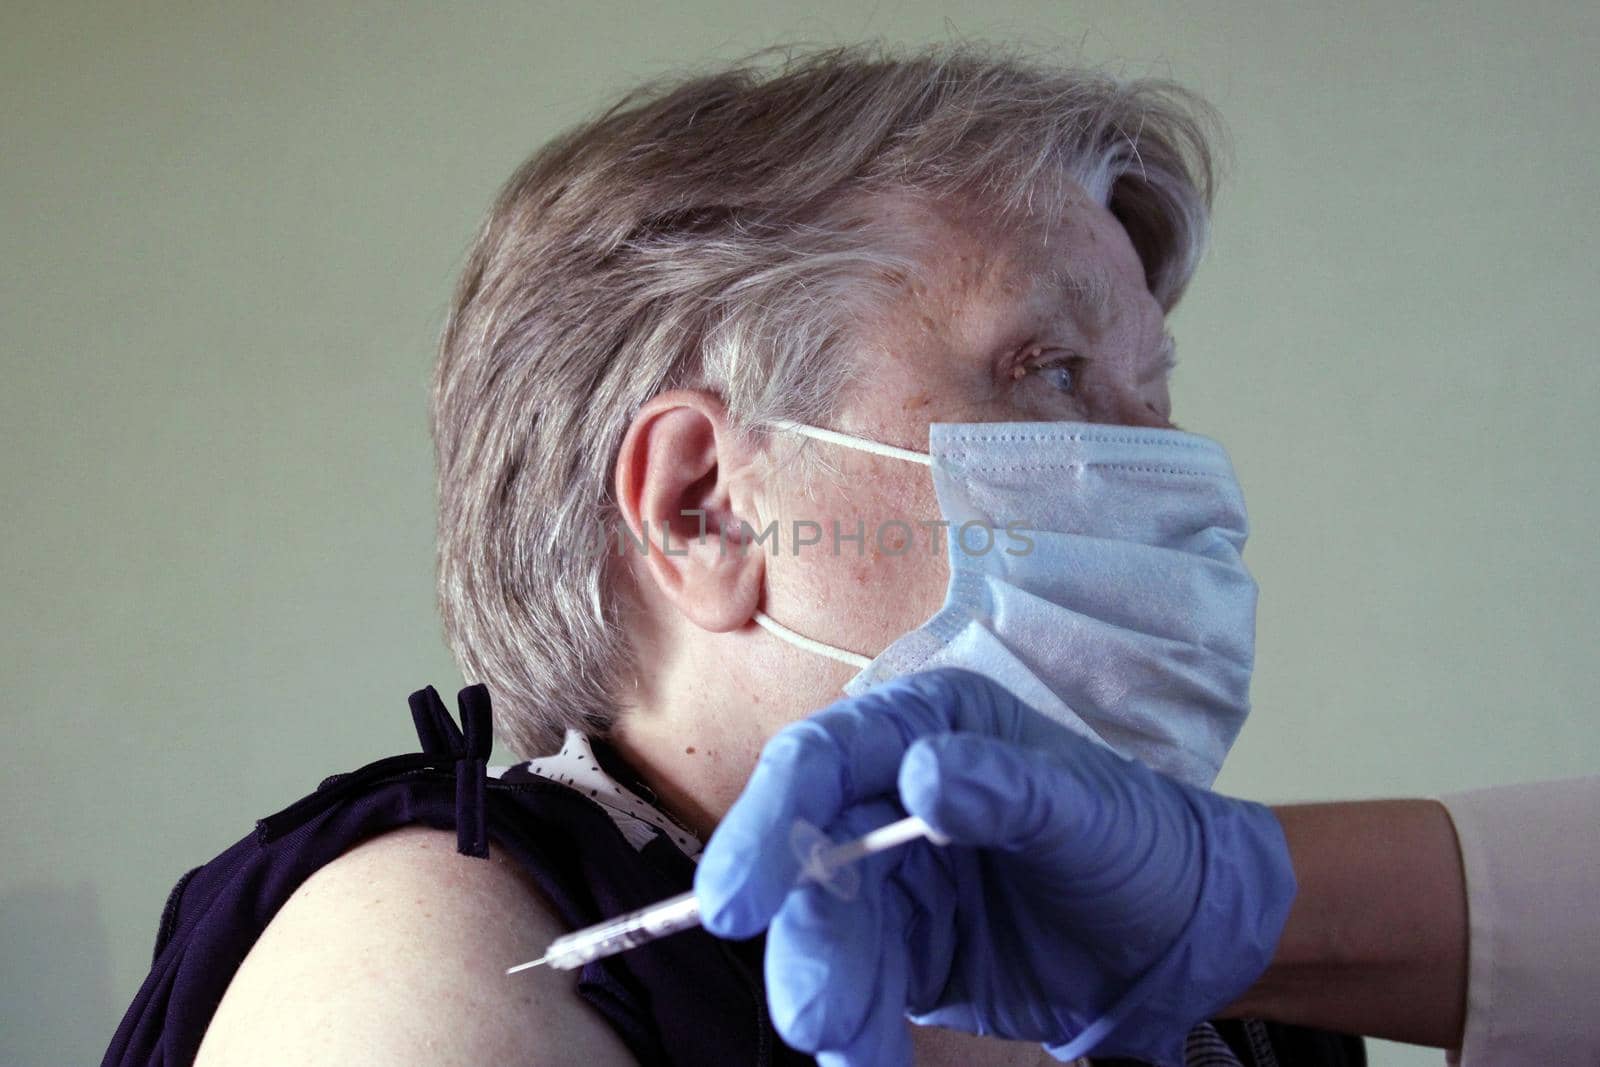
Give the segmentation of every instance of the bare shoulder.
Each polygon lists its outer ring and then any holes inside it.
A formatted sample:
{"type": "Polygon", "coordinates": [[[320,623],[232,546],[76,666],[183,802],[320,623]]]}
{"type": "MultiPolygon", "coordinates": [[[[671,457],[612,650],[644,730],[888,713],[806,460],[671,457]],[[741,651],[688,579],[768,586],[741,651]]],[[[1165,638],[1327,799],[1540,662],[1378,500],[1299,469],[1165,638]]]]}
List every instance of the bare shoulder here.
{"type": "Polygon", "coordinates": [[[614,1031],[576,992],[576,973],[538,969],[507,977],[508,965],[536,955],[565,929],[535,885],[514,864],[493,856],[487,861],[457,854],[453,833],[413,826],[367,841],[316,872],[294,893],[256,942],[223,997],[196,1058],[197,1067],[248,1067],[271,1063],[473,1064],[495,1062],[606,1067],[636,1063],[614,1031]]]}

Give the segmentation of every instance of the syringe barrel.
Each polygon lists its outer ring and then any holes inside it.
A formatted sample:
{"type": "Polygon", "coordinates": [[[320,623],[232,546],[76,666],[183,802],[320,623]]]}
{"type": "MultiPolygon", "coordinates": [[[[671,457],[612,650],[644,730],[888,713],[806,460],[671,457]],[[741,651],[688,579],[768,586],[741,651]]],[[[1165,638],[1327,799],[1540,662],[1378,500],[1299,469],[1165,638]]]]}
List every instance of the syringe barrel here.
{"type": "Polygon", "coordinates": [[[700,925],[699,903],[691,890],[654,904],[561,937],[552,942],[546,953],[549,967],[564,970],[576,969],[595,959],[611,955],[675,932],[700,925]]]}

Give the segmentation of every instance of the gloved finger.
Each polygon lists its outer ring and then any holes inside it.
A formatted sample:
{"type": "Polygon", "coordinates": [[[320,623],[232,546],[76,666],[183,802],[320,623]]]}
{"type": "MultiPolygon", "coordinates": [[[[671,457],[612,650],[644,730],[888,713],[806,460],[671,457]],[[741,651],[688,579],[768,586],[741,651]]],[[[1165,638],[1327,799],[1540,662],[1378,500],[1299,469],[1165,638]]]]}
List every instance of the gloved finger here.
{"type": "MultiPolygon", "coordinates": [[[[841,1064],[909,1063],[909,1041],[904,1022],[907,975],[903,922],[906,909],[889,877],[895,859],[890,853],[867,858],[853,866],[860,885],[853,897],[844,900],[818,884],[806,884],[793,889],[773,919],[768,932],[764,965],[773,1025],[789,1044],[806,1052],[831,1051],[841,1064]]],[[[894,805],[882,802],[855,807],[829,826],[828,835],[836,841],[854,837],[902,817],[894,805]]]]}
{"type": "Polygon", "coordinates": [[[898,770],[897,786],[902,805],[958,844],[1017,851],[1035,848],[1042,839],[1054,839],[1078,823],[1080,813],[1090,808],[1097,798],[1082,795],[1082,784],[1055,755],[1027,749],[1010,742],[974,734],[949,734],[920,738],[910,746],[898,770]]]}
{"type": "Polygon", "coordinates": [[[896,885],[887,886],[878,914],[881,920],[878,943],[880,953],[879,980],[875,995],[868,1001],[866,1016],[854,1037],[840,1047],[825,1046],[818,1050],[816,1058],[821,1067],[895,1067],[913,1064],[910,1028],[906,1018],[906,1005],[913,963],[904,934],[909,908],[896,885]]]}
{"type": "Polygon", "coordinates": [[[900,763],[908,747],[919,737],[951,731],[969,731],[1040,746],[1082,743],[1064,727],[1021,704],[1012,694],[988,678],[967,671],[948,668],[894,679],[783,728],[767,744],[747,785],[712,836],[697,867],[695,885],[706,930],[722,937],[749,938],[766,926],[798,876],[799,867],[787,844],[787,834],[796,817],[824,827],[852,803],[895,792],[900,763]]]}
{"type": "Polygon", "coordinates": [[[1009,862],[1034,873],[1029,885],[1073,901],[1076,921],[1096,924],[1103,935],[1126,924],[1142,928],[1124,938],[1131,947],[1147,938],[1147,914],[1171,911],[1172,902],[1191,900],[1204,859],[1199,835],[1188,823],[1191,809],[1183,802],[1167,800],[1178,788],[1137,763],[1085,743],[1074,749],[1042,751],[974,734],[952,734],[920,739],[909,749],[898,776],[901,803],[955,843],[1009,852],[1009,862]]]}
{"type": "Polygon", "coordinates": [[[961,899],[971,899],[977,890],[970,882],[972,865],[958,866],[950,848],[916,841],[898,850],[899,860],[890,877],[905,912],[902,924],[903,942],[908,946],[910,967],[906,1005],[909,1011],[926,1010],[945,996],[958,949],[957,907],[961,899]],[[969,883],[963,892],[963,879],[969,883]]]}

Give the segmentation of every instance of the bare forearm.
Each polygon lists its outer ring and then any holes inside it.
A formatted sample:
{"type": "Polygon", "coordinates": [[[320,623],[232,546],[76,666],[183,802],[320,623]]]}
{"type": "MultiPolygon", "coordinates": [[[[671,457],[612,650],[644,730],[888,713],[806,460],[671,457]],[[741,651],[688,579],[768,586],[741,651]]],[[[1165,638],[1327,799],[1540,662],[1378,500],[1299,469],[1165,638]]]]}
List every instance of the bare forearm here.
{"type": "Polygon", "coordinates": [[[1444,806],[1426,799],[1286,806],[1275,809],[1290,847],[1299,889],[1272,965],[1253,988],[1228,1013],[1441,1047],[1457,1047],[1463,1027],[1467,965],[1467,916],[1464,880],[1454,829],[1444,806]]]}

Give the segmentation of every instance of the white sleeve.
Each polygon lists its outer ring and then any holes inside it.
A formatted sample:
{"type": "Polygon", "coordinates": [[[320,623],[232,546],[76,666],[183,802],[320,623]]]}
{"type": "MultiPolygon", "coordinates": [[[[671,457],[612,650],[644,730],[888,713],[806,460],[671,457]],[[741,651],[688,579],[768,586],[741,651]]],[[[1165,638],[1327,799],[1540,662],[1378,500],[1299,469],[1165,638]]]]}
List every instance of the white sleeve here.
{"type": "Polygon", "coordinates": [[[1594,993],[1600,986],[1600,777],[1490,788],[1440,797],[1456,828],[1465,874],[1469,930],[1468,994],[1462,1047],[1448,1057],[1462,1067],[1499,1067],[1507,1064],[1600,1064],[1600,1014],[1595,1010],[1594,993]]]}

